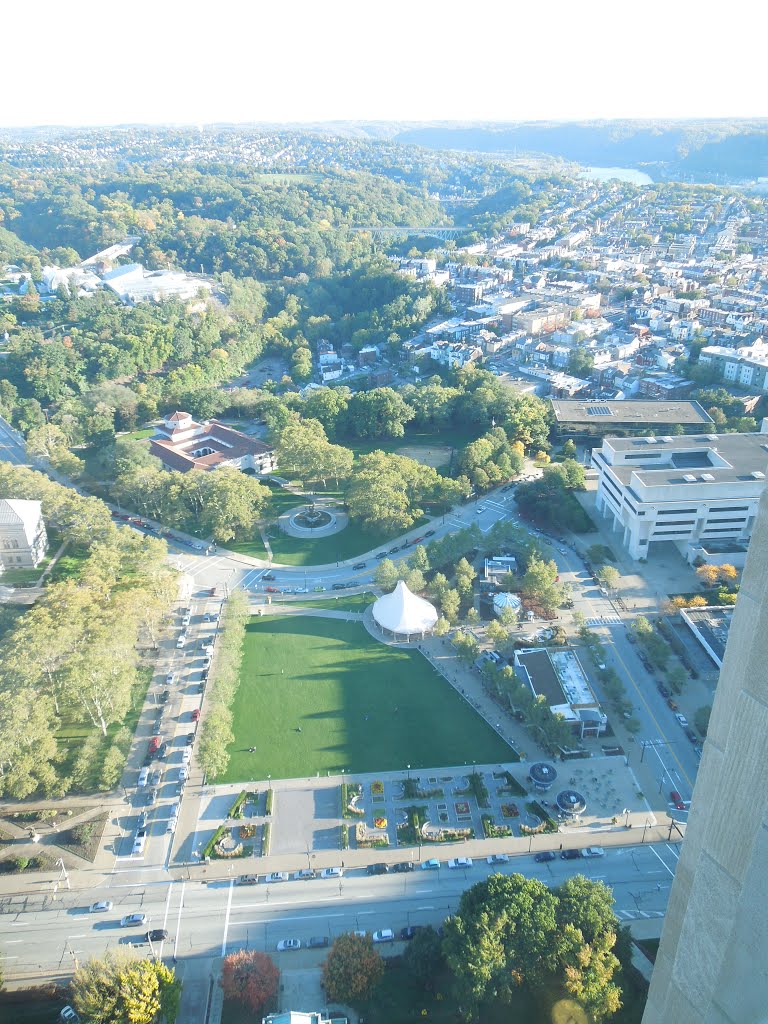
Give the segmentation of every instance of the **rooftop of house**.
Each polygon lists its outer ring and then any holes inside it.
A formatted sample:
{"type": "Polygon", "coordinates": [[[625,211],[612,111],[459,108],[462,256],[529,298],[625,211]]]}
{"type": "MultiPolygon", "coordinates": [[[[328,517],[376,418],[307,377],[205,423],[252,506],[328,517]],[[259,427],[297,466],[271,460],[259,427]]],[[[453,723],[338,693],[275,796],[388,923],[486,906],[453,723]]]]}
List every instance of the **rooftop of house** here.
{"type": "Polygon", "coordinates": [[[633,400],[611,401],[570,400],[552,399],[551,403],[553,412],[558,422],[579,423],[614,422],[618,423],[647,424],[659,423],[670,424],[711,424],[712,419],[699,403],[694,401],[667,401],[633,400]]]}

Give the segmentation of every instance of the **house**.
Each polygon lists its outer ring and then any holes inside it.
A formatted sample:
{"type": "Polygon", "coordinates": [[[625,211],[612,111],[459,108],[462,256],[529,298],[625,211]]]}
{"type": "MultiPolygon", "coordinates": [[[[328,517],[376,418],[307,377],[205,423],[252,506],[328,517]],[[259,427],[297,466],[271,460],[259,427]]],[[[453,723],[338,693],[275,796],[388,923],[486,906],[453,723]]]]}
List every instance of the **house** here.
{"type": "Polygon", "coordinates": [[[551,650],[546,648],[516,649],[514,656],[514,669],[521,681],[530,688],[534,699],[543,696],[552,713],[561,715],[581,738],[600,735],[607,728],[607,718],[591,688],[576,654],[569,650],[551,650]]]}
{"type": "Polygon", "coordinates": [[[18,499],[0,499],[0,570],[23,568],[36,568],[44,558],[47,548],[47,537],[41,511],[41,502],[36,500],[18,499]]]}
{"type": "Polygon", "coordinates": [[[156,436],[150,439],[150,452],[160,460],[166,468],[186,473],[192,469],[211,470],[226,466],[232,466],[242,470],[249,469],[260,475],[266,475],[274,471],[276,464],[275,450],[272,446],[229,427],[214,419],[200,423],[195,422],[188,412],[177,411],[165,418],[156,436]]]}

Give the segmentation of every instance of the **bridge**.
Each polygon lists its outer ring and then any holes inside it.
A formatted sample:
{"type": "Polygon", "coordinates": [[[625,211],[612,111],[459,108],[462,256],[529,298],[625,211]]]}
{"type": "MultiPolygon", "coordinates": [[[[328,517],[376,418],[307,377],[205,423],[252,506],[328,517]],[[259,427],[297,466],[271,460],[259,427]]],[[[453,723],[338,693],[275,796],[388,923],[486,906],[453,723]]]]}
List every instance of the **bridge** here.
{"type": "Polygon", "coordinates": [[[356,233],[369,233],[376,239],[395,236],[424,236],[440,238],[455,238],[467,231],[467,227],[455,226],[393,226],[374,225],[370,226],[353,227],[348,229],[356,233]]]}

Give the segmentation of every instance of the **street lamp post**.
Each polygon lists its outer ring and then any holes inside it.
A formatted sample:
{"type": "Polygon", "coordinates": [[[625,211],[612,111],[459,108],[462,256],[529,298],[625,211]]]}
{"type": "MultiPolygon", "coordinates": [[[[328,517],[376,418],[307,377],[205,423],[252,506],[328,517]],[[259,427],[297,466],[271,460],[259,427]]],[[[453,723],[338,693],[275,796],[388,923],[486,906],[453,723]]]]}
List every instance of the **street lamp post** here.
{"type": "Polygon", "coordinates": [[[410,771],[411,767],[410,764],[407,764],[407,777],[410,782],[410,771]]]}

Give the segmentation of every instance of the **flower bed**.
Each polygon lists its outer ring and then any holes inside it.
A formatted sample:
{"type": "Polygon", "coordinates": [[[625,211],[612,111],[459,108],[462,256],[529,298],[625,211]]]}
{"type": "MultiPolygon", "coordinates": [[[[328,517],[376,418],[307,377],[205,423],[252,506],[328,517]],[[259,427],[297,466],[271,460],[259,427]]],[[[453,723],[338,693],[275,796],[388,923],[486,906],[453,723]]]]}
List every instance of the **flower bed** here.
{"type": "Polygon", "coordinates": [[[459,818],[471,816],[470,806],[467,801],[458,801],[454,803],[455,812],[459,818]]]}
{"type": "Polygon", "coordinates": [[[359,784],[352,784],[342,783],[342,816],[348,818],[360,817],[365,814],[365,810],[357,805],[362,798],[362,786],[359,784]]]}
{"type": "Polygon", "coordinates": [[[383,782],[379,780],[375,780],[371,785],[371,791],[373,796],[380,796],[384,794],[384,786],[383,782]]]}
{"type": "Polygon", "coordinates": [[[253,838],[256,834],[256,825],[243,825],[239,827],[239,835],[241,839],[246,839],[253,838]]]}
{"type": "Polygon", "coordinates": [[[516,818],[520,815],[519,809],[515,803],[505,803],[501,805],[502,816],[506,818],[516,818]]]}
{"type": "Polygon", "coordinates": [[[386,834],[369,832],[364,822],[358,822],[355,828],[355,832],[356,844],[358,848],[380,848],[389,846],[389,840],[386,834]]]}
{"type": "Polygon", "coordinates": [[[493,816],[485,814],[482,817],[483,830],[486,838],[504,838],[512,835],[512,829],[508,826],[500,826],[496,825],[493,816]]]}
{"type": "Polygon", "coordinates": [[[383,817],[376,817],[373,822],[375,829],[386,829],[388,824],[387,818],[383,817]]]}

